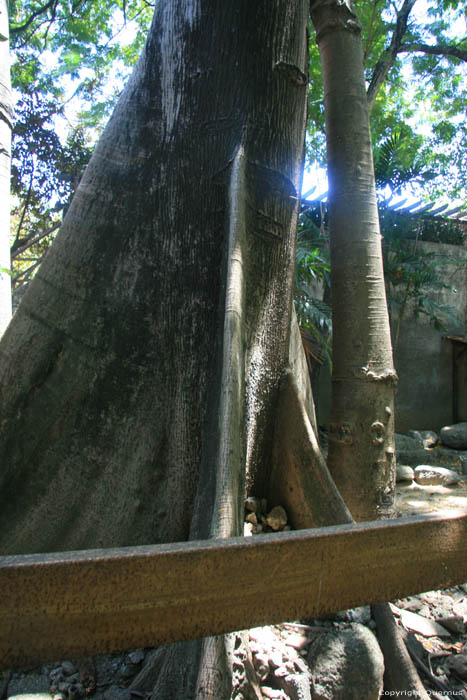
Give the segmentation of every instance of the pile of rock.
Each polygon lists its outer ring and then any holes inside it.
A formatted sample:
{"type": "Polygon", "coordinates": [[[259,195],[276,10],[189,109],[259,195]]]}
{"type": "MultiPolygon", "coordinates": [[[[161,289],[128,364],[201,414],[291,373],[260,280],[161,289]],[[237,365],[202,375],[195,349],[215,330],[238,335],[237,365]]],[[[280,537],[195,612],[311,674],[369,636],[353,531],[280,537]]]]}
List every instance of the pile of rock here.
{"type": "Polygon", "coordinates": [[[280,504],[268,511],[267,499],[252,496],[246,499],[245,506],[245,512],[244,535],[247,536],[270,532],[287,531],[292,528],[288,525],[287,514],[284,508],[280,504]]]}
{"type": "MultiPolygon", "coordinates": [[[[375,636],[371,630],[375,626],[368,606],[335,614],[329,618],[320,620],[309,620],[310,624],[294,622],[248,629],[248,644],[251,654],[254,673],[253,685],[257,685],[256,696],[276,700],[375,700],[380,697],[383,686],[384,663],[382,653],[375,636]]],[[[245,536],[291,530],[287,522],[287,514],[283,506],[277,505],[268,511],[266,498],[248,497],[245,503],[245,536]]]]}
{"type": "Polygon", "coordinates": [[[141,694],[132,695],[128,687],[150,657],[150,650],[136,649],[125,653],[116,653],[59,662],[38,667],[24,669],[0,674],[0,698],[7,698],[13,700],[78,700],[82,698],[89,698],[93,700],[136,700],[141,694]]]}
{"type": "Polygon", "coordinates": [[[432,485],[449,486],[457,484],[467,476],[467,421],[457,424],[443,427],[439,434],[430,430],[410,430],[407,435],[395,435],[397,460],[397,481],[414,481],[421,485],[432,485]]]}
{"type": "MultiPolygon", "coordinates": [[[[258,685],[258,697],[269,698],[276,700],[373,700],[379,699],[383,684],[384,661],[379,646],[372,631],[360,623],[342,623],[316,620],[309,623],[286,623],[279,625],[255,628],[248,631],[250,649],[258,685]]],[[[369,608],[366,617],[370,621],[369,608]]]]}

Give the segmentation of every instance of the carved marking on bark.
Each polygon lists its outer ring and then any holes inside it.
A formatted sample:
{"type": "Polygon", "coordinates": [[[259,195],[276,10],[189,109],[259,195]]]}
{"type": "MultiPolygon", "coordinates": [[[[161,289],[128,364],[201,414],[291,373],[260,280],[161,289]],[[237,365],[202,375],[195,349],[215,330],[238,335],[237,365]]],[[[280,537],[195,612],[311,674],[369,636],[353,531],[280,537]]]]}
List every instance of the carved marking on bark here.
{"type": "Polygon", "coordinates": [[[206,121],[201,124],[201,129],[205,131],[212,132],[218,132],[228,130],[230,130],[240,123],[241,119],[241,114],[238,112],[228,116],[219,118],[214,120],[210,120],[206,121]]]}
{"type": "Polygon", "coordinates": [[[278,61],[274,66],[274,70],[285,77],[296,85],[301,87],[306,86],[308,82],[307,77],[296,65],[287,63],[282,61],[278,61]]]}
{"type": "Polygon", "coordinates": [[[387,486],[379,493],[378,504],[384,506],[391,505],[393,502],[393,489],[391,486],[387,486]]]}
{"type": "Polygon", "coordinates": [[[254,174],[258,182],[264,187],[266,192],[277,191],[285,197],[288,197],[294,200],[298,199],[297,189],[291,179],[281,172],[263,163],[260,163],[256,161],[249,160],[248,165],[253,169],[258,171],[254,174]]]}
{"type": "Polygon", "coordinates": [[[370,433],[373,435],[372,440],[373,445],[380,445],[384,444],[385,436],[385,428],[384,424],[379,421],[375,421],[370,428],[370,433]]]}
{"type": "Polygon", "coordinates": [[[252,232],[256,235],[264,239],[271,241],[278,241],[282,239],[284,231],[282,224],[278,221],[269,216],[263,212],[257,210],[254,215],[255,217],[255,225],[252,232]]]}
{"type": "MultiPolygon", "coordinates": [[[[370,381],[391,383],[396,385],[398,381],[398,377],[396,372],[392,369],[386,369],[381,372],[377,373],[369,369],[370,368],[366,366],[361,368],[362,372],[362,378],[366,379],[370,381]]],[[[388,415],[391,415],[391,409],[386,406],[385,410],[388,415]]]]}
{"type": "Polygon", "coordinates": [[[335,423],[330,423],[329,430],[328,439],[337,442],[344,444],[352,444],[353,440],[354,426],[348,423],[337,424],[335,423]]]}

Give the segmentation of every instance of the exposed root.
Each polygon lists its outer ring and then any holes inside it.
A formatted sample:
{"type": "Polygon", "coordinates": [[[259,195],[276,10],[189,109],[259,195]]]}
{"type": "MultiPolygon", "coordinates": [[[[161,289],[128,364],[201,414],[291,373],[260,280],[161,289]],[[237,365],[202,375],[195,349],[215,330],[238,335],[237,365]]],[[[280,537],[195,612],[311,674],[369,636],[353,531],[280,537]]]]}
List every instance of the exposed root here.
{"type": "Polygon", "coordinates": [[[273,463],[268,500],[271,505],[282,504],[288,512],[291,523],[295,529],[302,529],[354,522],[352,517],[337,489],[325,463],[293,373],[289,370],[283,377],[277,409],[273,458],[273,463]]]}
{"type": "MultiPolygon", "coordinates": [[[[334,483],[321,454],[293,374],[289,372],[285,375],[278,404],[274,452],[272,493],[277,495],[282,490],[282,500],[295,527],[302,528],[312,528],[318,525],[334,525],[354,522],[334,483]]],[[[378,628],[378,638],[386,662],[385,689],[404,691],[425,700],[429,699],[403,641],[387,602],[371,606],[378,628]]]]}
{"type": "Polygon", "coordinates": [[[372,615],[376,623],[378,640],[384,656],[385,664],[384,686],[386,690],[404,692],[411,690],[414,696],[425,700],[429,700],[429,696],[422,683],[409,654],[399,631],[392,612],[387,603],[371,605],[372,615]]]}
{"type": "Polygon", "coordinates": [[[150,692],[154,687],[161,670],[164,661],[164,657],[167,646],[164,645],[157,648],[152,651],[144,666],[133,680],[130,686],[130,690],[145,692],[150,692]]]}

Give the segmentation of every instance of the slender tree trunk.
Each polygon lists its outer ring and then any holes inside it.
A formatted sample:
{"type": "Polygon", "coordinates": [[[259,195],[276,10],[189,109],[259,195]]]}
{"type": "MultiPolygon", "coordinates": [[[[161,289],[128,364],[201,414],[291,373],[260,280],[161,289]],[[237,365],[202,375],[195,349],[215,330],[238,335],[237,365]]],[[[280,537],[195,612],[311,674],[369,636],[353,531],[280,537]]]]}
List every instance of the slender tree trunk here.
{"type": "Polygon", "coordinates": [[[9,220],[10,165],[11,151],[11,135],[13,115],[12,96],[10,83],[9,43],[8,20],[8,9],[6,0],[0,0],[0,335],[2,334],[9,322],[12,314],[11,295],[11,284],[10,277],[6,271],[10,269],[9,220]]]}
{"type": "Polygon", "coordinates": [[[394,424],[393,399],[396,376],[394,371],[383,275],[381,246],[375,189],[367,103],[364,81],[360,23],[349,4],[312,0],[311,9],[322,61],[324,84],[328,163],[331,249],[333,325],[333,362],[332,399],[328,465],[340,492],[355,520],[369,520],[391,516],[393,512],[395,471],[393,429],[394,424]]]}
{"type": "MultiPolygon", "coordinates": [[[[397,379],[393,365],[389,321],[385,294],[380,233],[377,210],[367,101],[365,90],[360,24],[348,0],[311,0],[311,12],[321,56],[324,85],[329,186],[333,328],[333,376],[328,465],[335,482],[354,519],[361,520],[393,516],[395,476],[394,435],[394,388],[397,379]]],[[[428,699],[399,634],[388,604],[373,605],[386,667],[385,688],[428,699]]],[[[336,522],[347,522],[348,515],[333,498],[336,522]]],[[[292,462],[300,464],[296,456],[292,462]]]]}
{"type": "MultiPolygon", "coordinates": [[[[295,237],[306,119],[307,3],[303,0],[284,0],[226,3],[219,0],[160,0],[143,54],[113,116],[101,138],[55,242],[0,344],[1,425],[0,553],[20,553],[139,544],[241,534],[245,488],[264,491],[269,478],[275,411],[280,381],[288,362],[295,237]]],[[[153,698],[222,698],[230,696],[231,681],[227,661],[228,636],[171,646],[164,657],[153,698]]]]}

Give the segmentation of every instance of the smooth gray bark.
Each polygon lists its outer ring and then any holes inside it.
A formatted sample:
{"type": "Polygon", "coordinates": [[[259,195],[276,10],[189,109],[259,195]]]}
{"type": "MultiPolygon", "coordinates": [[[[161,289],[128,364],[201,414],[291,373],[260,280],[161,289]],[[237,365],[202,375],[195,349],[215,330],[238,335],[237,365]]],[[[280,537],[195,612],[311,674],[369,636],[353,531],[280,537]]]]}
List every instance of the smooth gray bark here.
{"type": "Polygon", "coordinates": [[[311,9],[322,61],[326,124],[329,188],[333,325],[333,374],[328,466],[344,500],[356,520],[370,520],[393,516],[395,475],[394,440],[394,389],[396,376],[393,365],[389,323],[385,294],[379,225],[376,198],[367,102],[365,91],[360,23],[349,4],[330,1],[312,0],[311,9]]]}

